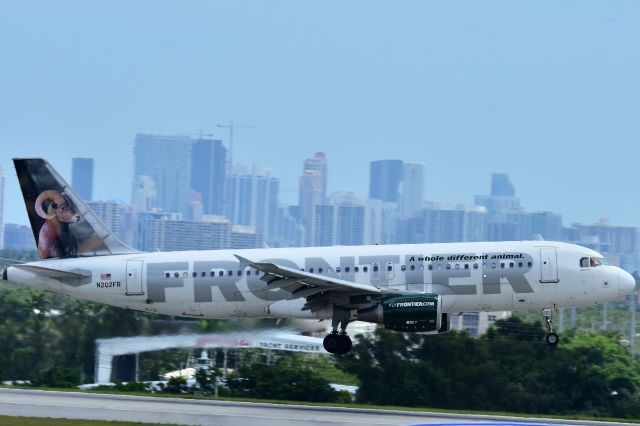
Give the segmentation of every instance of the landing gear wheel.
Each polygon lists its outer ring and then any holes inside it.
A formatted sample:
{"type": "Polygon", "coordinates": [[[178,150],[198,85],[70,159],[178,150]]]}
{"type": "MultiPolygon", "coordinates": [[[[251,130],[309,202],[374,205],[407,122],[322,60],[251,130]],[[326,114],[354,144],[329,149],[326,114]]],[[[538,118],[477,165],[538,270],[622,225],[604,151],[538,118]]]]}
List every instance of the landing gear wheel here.
{"type": "Polygon", "coordinates": [[[343,346],[344,344],[343,351],[339,354],[345,354],[349,352],[352,348],[352,341],[348,335],[346,334],[341,334],[340,336],[343,341],[343,346]]]}
{"type": "Polygon", "coordinates": [[[559,337],[557,334],[553,333],[548,333],[545,338],[546,343],[550,346],[555,346],[557,345],[559,341],[559,337]]]}
{"type": "Polygon", "coordinates": [[[333,354],[345,354],[351,350],[352,346],[352,342],[349,336],[346,334],[331,333],[326,336],[323,341],[323,345],[326,351],[333,354]]]}

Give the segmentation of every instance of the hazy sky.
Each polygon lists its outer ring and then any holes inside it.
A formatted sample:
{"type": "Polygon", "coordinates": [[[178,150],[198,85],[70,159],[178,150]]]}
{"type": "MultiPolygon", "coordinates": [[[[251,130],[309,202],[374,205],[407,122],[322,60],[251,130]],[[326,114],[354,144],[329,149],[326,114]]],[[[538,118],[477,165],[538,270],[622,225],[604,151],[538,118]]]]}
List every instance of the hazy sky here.
{"type": "Polygon", "coordinates": [[[95,198],[130,200],[134,133],[212,133],[226,140],[227,133],[215,125],[230,121],[259,127],[236,130],[236,161],[272,166],[281,183],[283,202],[297,202],[297,181],[304,159],[321,150],[329,156],[329,190],[349,190],[367,196],[369,161],[390,158],[426,164],[426,197],[434,201],[473,203],[473,194],[488,193],[490,172],[508,172],[526,209],[562,212],[565,225],[575,221],[590,223],[607,216],[614,225],[640,225],[640,202],[637,197],[640,130],[640,2],[634,1],[293,1],[1,1],[0,6],[0,164],[7,169],[5,222],[28,222],[10,160],[14,156],[43,156],[69,178],[71,157],[87,156],[96,158],[95,198]]]}

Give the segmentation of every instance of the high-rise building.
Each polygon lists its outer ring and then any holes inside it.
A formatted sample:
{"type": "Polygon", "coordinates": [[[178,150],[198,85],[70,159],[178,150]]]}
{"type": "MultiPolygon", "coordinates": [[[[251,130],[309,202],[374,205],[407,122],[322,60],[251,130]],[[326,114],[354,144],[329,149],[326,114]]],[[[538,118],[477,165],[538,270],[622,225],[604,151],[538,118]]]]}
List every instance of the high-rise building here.
{"type": "Polygon", "coordinates": [[[92,201],[87,204],[96,214],[101,221],[114,233],[119,240],[128,245],[133,246],[135,243],[136,221],[136,215],[132,206],[110,201],[92,201]]]}
{"type": "Polygon", "coordinates": [[[244,226],[235,225],[231,227],[229,248],[235,249],[239,249],[262,248],[264,245],[262,235],[256,232],[255,228],[244,226]]]}
{"type": "Polygon", "coordinates": [[[321,181],[320,186],[322,201],[326,201],[327,191],[328,169],[328,163],[327,158],[324,152],[316,152],[314,157],[304,160],[303,172],[310,171],[317,171],[321,181]]]}
{"type": "Polygon", "coordinates": [[[1,165],[0,168],[0,249],[4,248],[4,228],[3,224],[4,216],[4,193],[5,179],[6,177],[4,169],[1,165]]]}
{"type": "Polygon", "coordinates": [[[370,166],[369,198],[381,200],[387,202],[398,202],[398,196],[401,183],[403,179],[404,165],[401,160],[381,160],[377,161],[371,161],[370,166]]]}
{"type": "Polygon", "coordinates": [[[255,166],[250,174],[234,174],[228,177],[226,216],[234,225],[251,226],[268,240],[273,236],[273,232],[277,229],[279,194],[279,180],[271,176],[270,172],[262,173],[255,166]]]}
{"type": "Polygon", "coordinates": [[[413,217],[415,213],[423,208],[424,198],[424,172],[422,164],[414,163],[404,163],[403,168],[403,176],[400,184],[398,200],[399,213],[401,217],[413,217]]]}
{"type": "Polygon", "coordinates": [[[458,205],[452,206],[441,204],[429,203],[422,213],[425,229],[424,233],[426,242],[431,243],[464,242],[483,241],[485,236],[486,230],[487,212],[483,207],[477,206],[458,205]]]}
{"type": "Polygon", "coordinates": [[[138,249],[146,251],[171,251],[223,249],[230,247],[230,239],[231,225],[226,218],[218,216],[205,216],[201,222],[174,220],[169,215],[159,212],[138,213],[137,221],[138,225],[137,241],[136,245],[138,249]]]}
{"type": "Polygon", "coordinates": [[[491,181],[491,196],[515,197],[515,189],[512,183],[511,183],[507,174],[493,173],[491,181]]]}
{"type": "MultiPolygon", "coordinates": [[[[189,209],[189,197],[191,185],[191,162],[192,142],[190,136],[176,136],[141,134],[136,134],[134,153],[135,160],[134,181],[138,185],[142,176],[149,176],[154,182],[156,199],[151,207],[161,209],[167,212],[179,212],[186,216],[189,209]]],[[[139,200],[134,199],[132,204],[137,205],[139,200]]],[[[134,185],[134,195],[137,189],[134,185]]]]}
{"type": "Polygon", "coordinates": [[[29,226],[8,223],[4,225],[4,249],[27,250],[35,250],[36,248],[33,232],[29,226]]]}
{"type": "Polygon", "coordinates": [[[226,173],[227,151],[220,140],[210,139],[201,137],[194,140],[192,149],[191,160],[191,187],[202,195],[202,201],[203,213],[207,215],[222,215],[224,211],[224,195],[226,180],[226,173]]]}
{"type": "Polygon", "coordinates": [[[303,168],[303,172],[299,180],[299,206],[300,222],[305,229],[305,245],[310,246],[315,245],[314,237],[315,233],[315,206],[326,202],[327,180],[327,159],[324,153],[318,151],[314,157],[305,160],[303,168]]]}
{"type": "Polygon", "coordinates": [[[94,158],[72,158],[72,186],[84,201],[91,201],[93,198],[93,185],[94,163],[94,158]]]}

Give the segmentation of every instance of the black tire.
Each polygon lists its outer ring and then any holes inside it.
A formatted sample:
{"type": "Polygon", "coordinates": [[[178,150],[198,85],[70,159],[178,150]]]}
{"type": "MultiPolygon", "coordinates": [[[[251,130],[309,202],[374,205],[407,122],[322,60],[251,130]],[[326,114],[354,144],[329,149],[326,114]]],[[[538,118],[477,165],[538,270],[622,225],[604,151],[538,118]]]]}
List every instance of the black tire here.
{"type": "Polygon", "coordinates": [[[339,336],[340,338],[341,344],[340,351],[337,353],[342,355],[347,353],[351,350],[352,346],[352,342],[349,336],[345,334],[339,336]]]}
{"type": "Polygon", "coordinates": [[[545,338],[546,343],[550,346],[555,346],[557,345],[559,341],[559,337],[557,334],[553,333],[548,333],[545,338]]]}
{"type": "Polygon", "coordinates": [[[323,340],[323,346],[326,351],[330,353],[335,354],[339,353],[342,346],[342,340],[338,334],[331,333],[327,335],[323,340]]]}

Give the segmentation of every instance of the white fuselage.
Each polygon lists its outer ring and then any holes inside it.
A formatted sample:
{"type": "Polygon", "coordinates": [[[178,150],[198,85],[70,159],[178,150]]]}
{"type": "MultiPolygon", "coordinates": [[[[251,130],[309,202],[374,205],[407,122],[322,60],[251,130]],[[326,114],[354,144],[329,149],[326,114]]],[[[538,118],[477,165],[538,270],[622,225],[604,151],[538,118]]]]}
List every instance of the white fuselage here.
{"type": "Polygon", "coordinates": [[[255,262],[269,262],[343,280],[372,285],[382,289],[434,293],[442,296],[442,312],[521,310],[580,306],[616,300],[630,293],[636,285],[631,276],[617,267],[605,265],[581,267],[581,259],[601,256],[597,252],[571,244],[542,241],[356,246],[237,250],[162,252],[47,260],[30,264],[46,268],[87,274],[87,278],[76,281],[46,277],[33,271],[12,267],[8,268],[8,279],[14,282],[79,298],[136,310],[172,315],[214,318],[260,317],[301,318],[331,318],[331,309],[327,308],[316,311],[302,310],[306,299],[296,298],[283,289],[272,289],[260,279],[262,275],[258,270],[241,266],[236,254],[255,262]]]}

